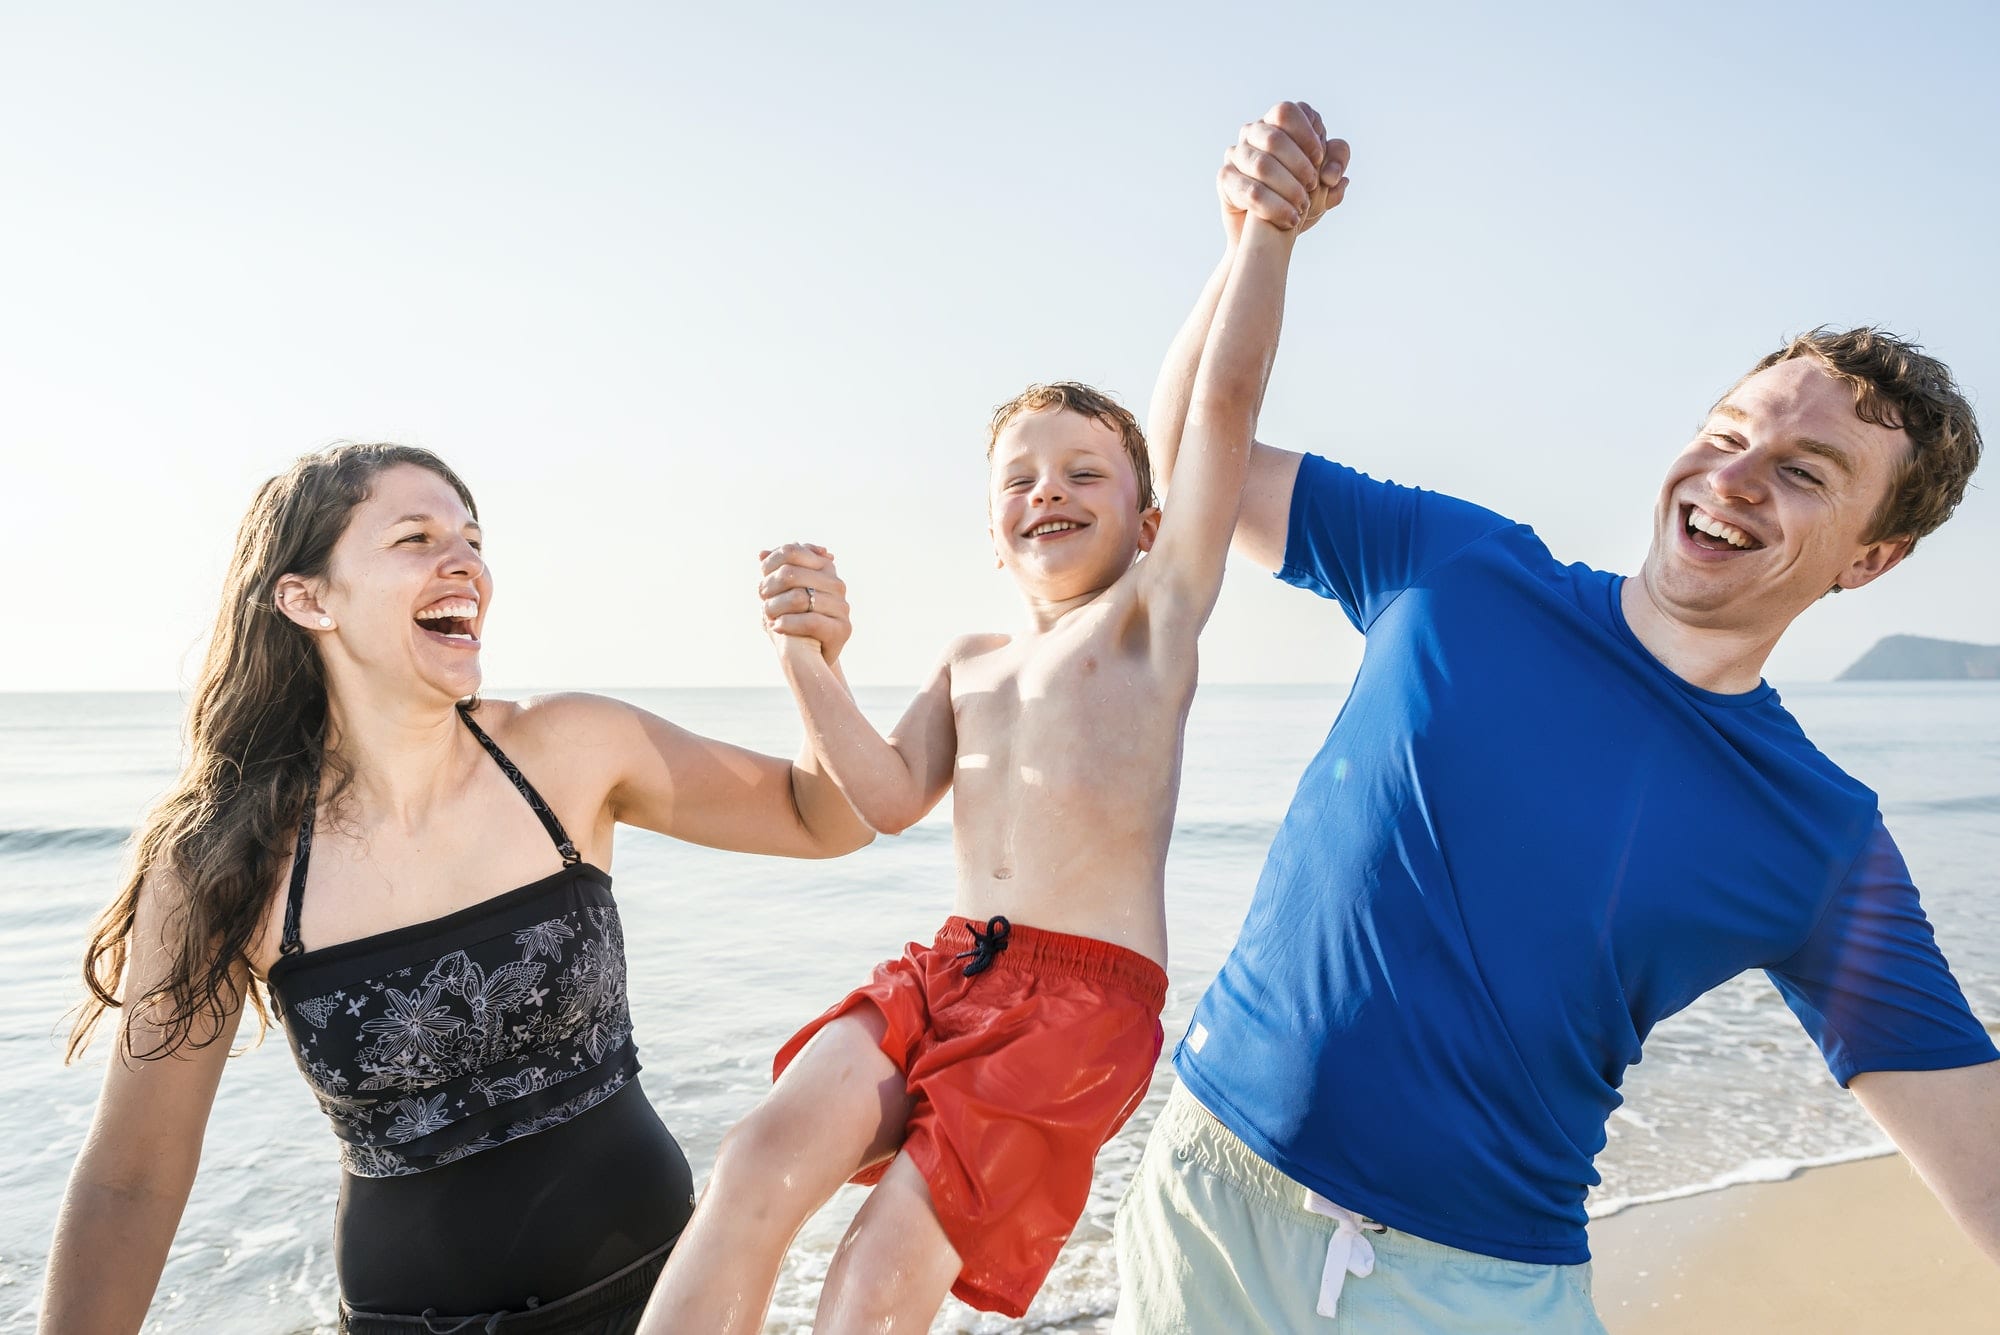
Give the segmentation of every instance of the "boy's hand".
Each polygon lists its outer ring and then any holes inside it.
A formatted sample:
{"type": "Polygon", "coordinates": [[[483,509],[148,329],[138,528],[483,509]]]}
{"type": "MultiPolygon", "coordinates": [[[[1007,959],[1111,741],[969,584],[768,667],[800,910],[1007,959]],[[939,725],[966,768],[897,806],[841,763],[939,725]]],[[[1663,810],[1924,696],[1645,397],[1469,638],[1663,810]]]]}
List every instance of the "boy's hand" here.
{"type": "Polygon", "coordinates": [[[788,639],[814,644],[829,664],[835,663],[852,630],[844,583],[837,574],[831,552],[815,544],[792,543],[760,552],[761,572],[758,588],[765,628],[781,651],[799,648],[788,639]]]}
{"type": "Polygon", "coordinates": [[[1320,116],[1308,103],[1278,103],[1263,119],[1244,125],[1235,144],[1227,151],[1217,181],[1226,238],[1232,245],[1238,240],[1246,213],[1254,213],[1282,230],[1305,230],[1342,201],[1347,183],[1345,174],[1351,151],[1345,140],[1327,139],[1320,116]]]}

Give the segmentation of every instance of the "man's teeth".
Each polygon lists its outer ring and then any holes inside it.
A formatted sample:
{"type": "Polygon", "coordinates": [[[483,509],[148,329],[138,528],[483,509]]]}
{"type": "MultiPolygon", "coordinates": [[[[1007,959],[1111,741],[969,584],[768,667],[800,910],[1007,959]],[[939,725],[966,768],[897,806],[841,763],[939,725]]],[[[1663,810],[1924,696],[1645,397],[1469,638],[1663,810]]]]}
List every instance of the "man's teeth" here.
{"type": "Polygon", "coordinates": [[[1032,527],[1029,531],[1029,537],[1042,536],[1046,534],[1073,530],[1081,526],[1071,521],[1049,521],[1032,527]]]}
{"type": "Polygon", "coordinates": [[[1740,530],[1713,517],[1698,509],[1694,509],[1690,514],[1689,527],[1722,540],[1739,549],[1748,549],[1752,544],[1751,539],[1740,530]]]}

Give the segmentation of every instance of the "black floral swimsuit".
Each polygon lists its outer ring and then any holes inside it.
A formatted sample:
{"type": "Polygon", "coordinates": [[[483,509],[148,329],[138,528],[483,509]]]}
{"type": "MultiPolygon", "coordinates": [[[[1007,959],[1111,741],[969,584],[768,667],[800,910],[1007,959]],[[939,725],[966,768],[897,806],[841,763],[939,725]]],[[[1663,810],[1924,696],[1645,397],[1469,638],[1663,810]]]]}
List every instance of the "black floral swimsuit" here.
{"type": "Polygon", "coordinates": [[[462,720],[522,794],[555,844],[563,866],[551,875],[441,918],[309,951],[298,933],[316,812],[309,801],[302,815],[279,958],[267,978],[296,1060],[339,1138],[345,1171],[336,1231],[336,1263],[352,1329],[363,1324],[354,1313],[410,1313],[439,1330],[452,1318],[536,1312],[665,1253],[692,1208],[686,1160],[638,1088],[621,926],[608,874],[584,862],[548,805],[464,710],[462,720]]]}

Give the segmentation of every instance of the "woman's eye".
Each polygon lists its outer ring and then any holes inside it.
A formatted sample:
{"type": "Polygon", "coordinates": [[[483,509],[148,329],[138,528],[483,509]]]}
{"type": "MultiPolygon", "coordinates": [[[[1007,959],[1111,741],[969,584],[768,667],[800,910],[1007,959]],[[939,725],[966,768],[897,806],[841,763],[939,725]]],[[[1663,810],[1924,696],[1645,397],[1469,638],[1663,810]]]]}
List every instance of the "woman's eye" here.
{"type": "Polygon", "coordinates": [[[428,540],[428,535],[420,532],[407,535],[398,541],[401,543],[420,542],[428,540]]]}

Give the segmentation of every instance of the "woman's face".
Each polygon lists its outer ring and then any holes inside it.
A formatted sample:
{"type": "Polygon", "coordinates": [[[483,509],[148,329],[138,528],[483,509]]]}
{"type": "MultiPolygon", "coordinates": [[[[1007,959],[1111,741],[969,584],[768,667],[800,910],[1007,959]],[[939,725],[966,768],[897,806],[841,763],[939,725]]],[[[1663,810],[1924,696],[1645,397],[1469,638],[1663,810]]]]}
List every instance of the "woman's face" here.
{"type": "Polygon", "coordinates": [[[436,473],[417,465],[399,464],[376,474],[369,498],[356,507],[335,546],[319,598],[320,614],[333,620],[332,628],[319,627],[317,615],[305,623],[317,636],[332,688],[401,694],[415,686],[453,702],[475,694],[481,683],[480,634],[492,594],[492,579],[481,553],[481,529],[452,486],[436,473]]]}

